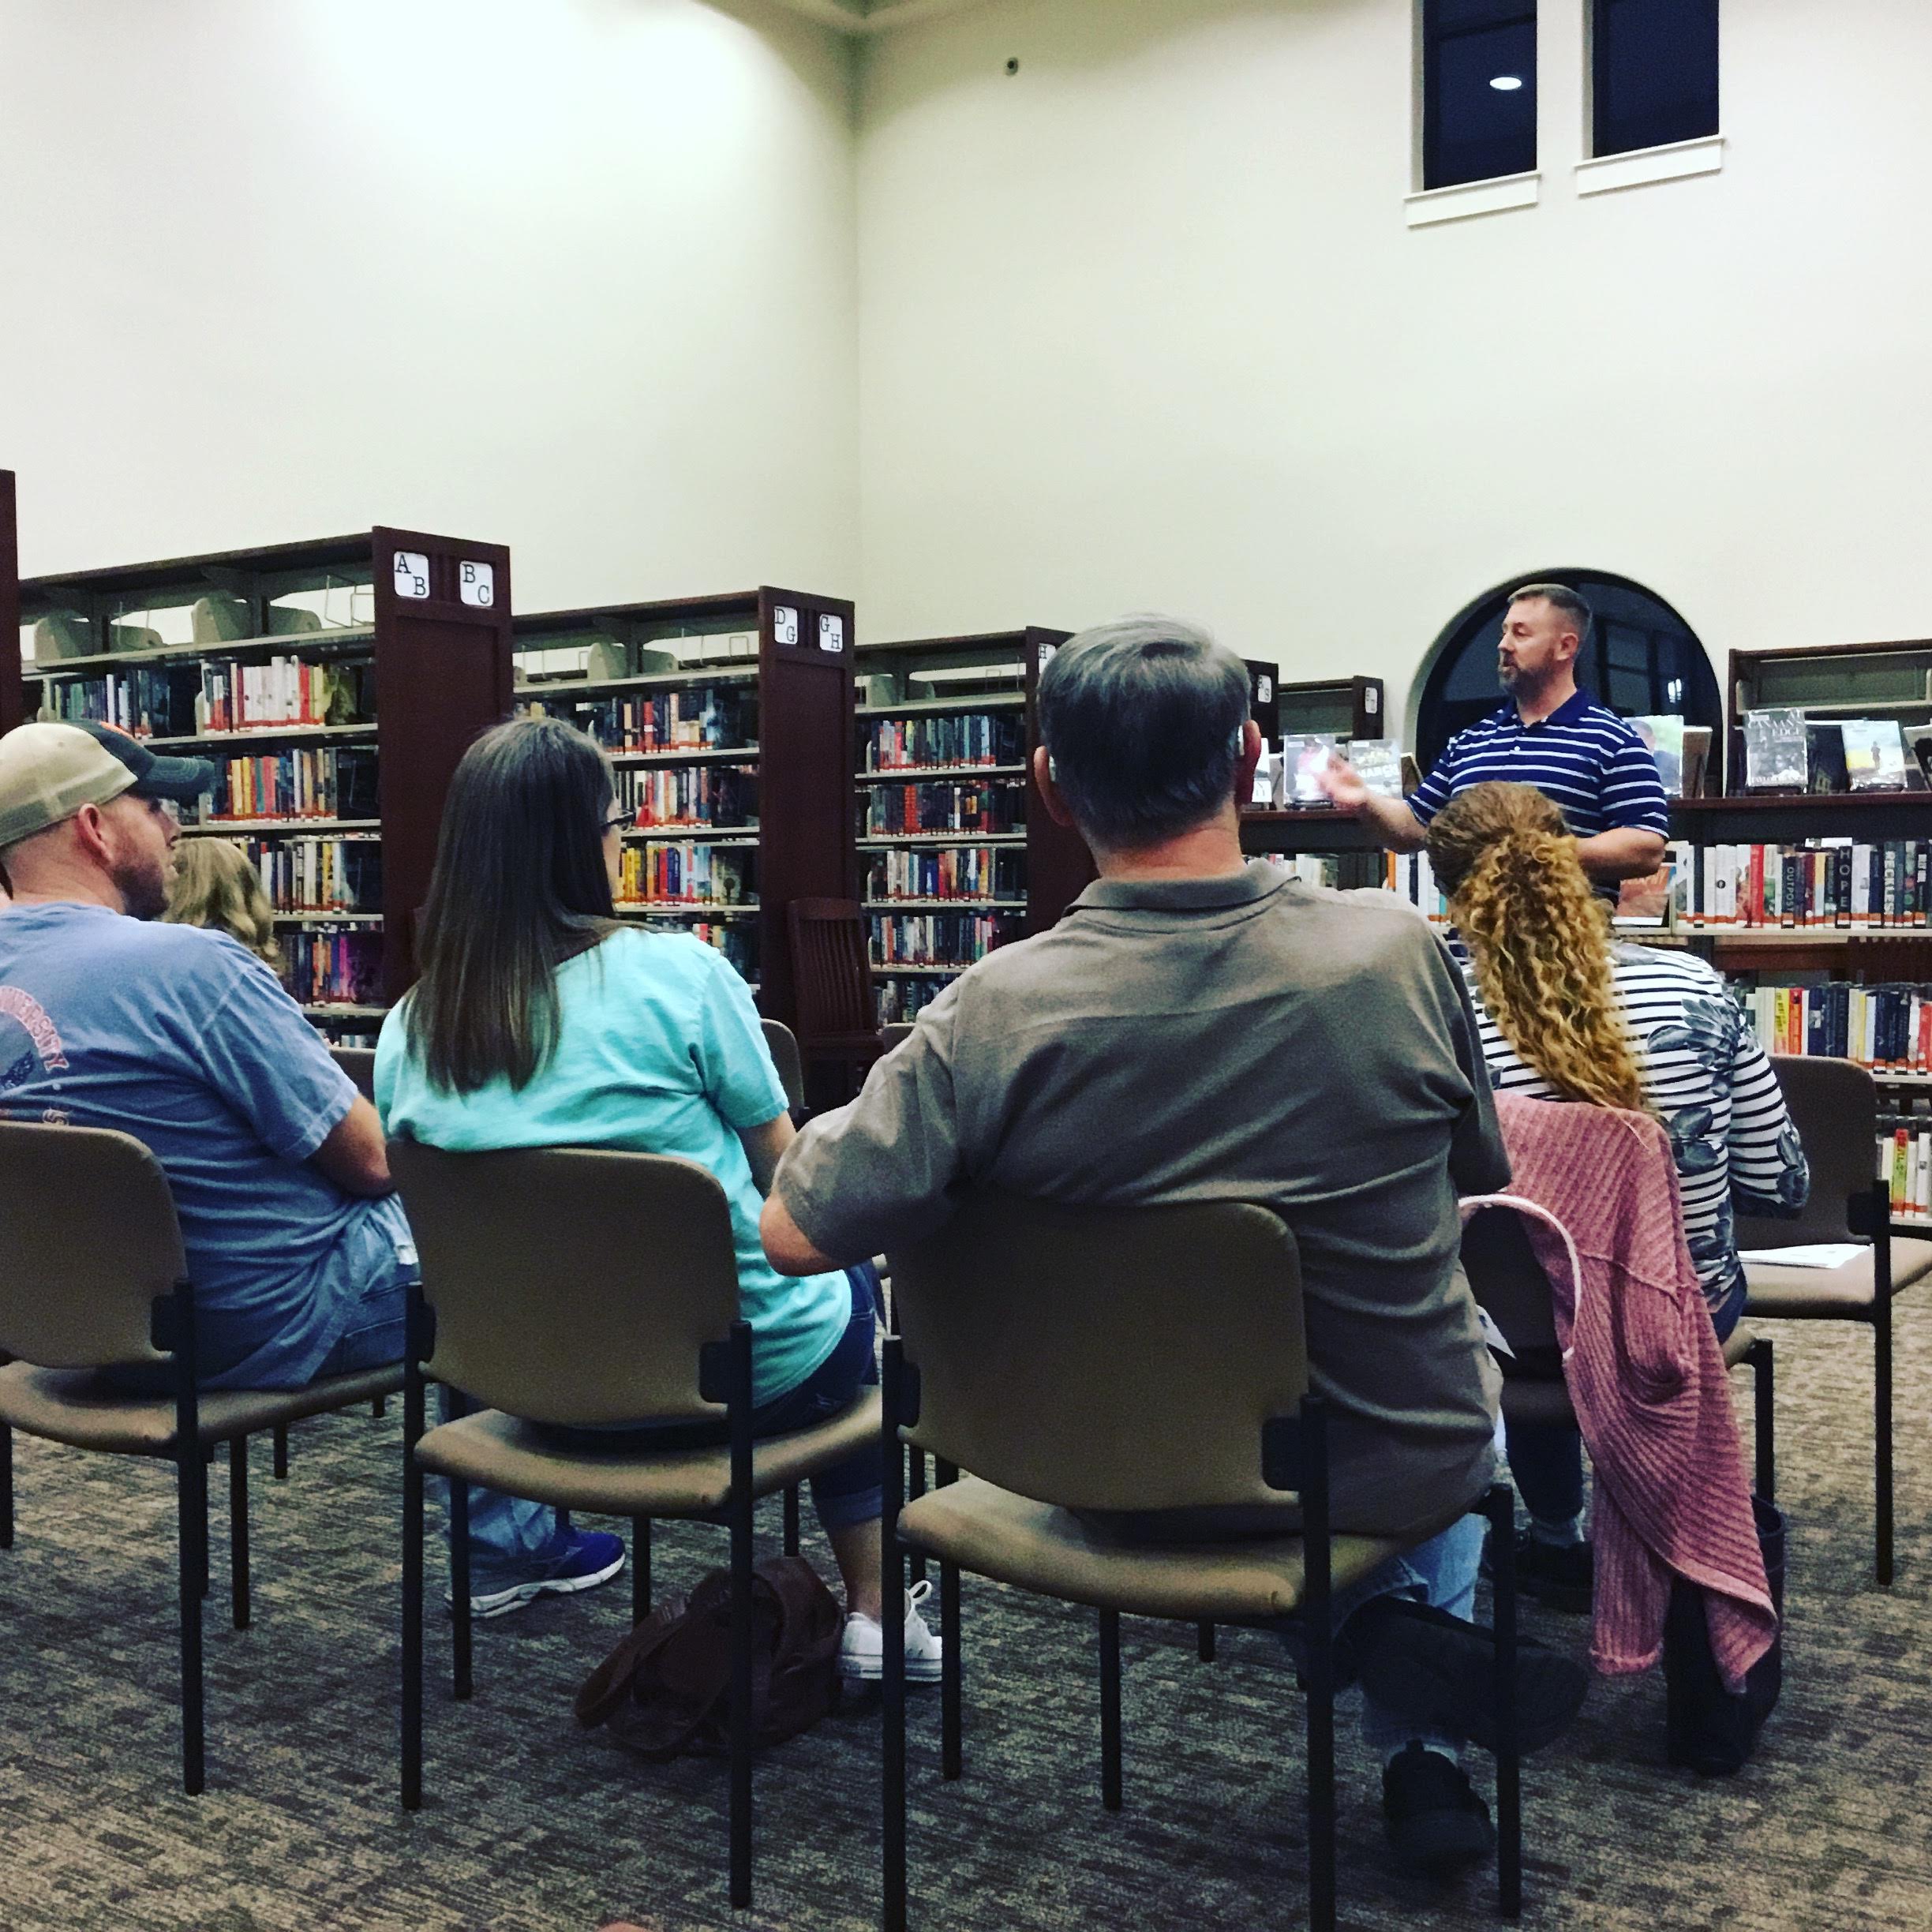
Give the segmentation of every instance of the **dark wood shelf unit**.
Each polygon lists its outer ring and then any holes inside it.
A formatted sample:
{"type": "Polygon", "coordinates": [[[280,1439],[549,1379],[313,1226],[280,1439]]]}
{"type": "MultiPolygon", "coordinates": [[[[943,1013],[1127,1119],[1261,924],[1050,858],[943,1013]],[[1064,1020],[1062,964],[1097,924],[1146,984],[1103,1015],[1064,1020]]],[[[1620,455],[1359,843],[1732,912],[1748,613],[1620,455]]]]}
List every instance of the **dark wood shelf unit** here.
{"type": "Polygon", "coordinates": [[[764,1015],[796,1027],[796,1009],[786,910],[795,898],[859,897],[852,808],[854,607],[848,600],[766,586],[741,592],[517,615],[514,627],[517,651],[571,650],[603,641],[623,646],[627,657],[638,649],[666,650],[680,661],[676,669],[592,680],[580,673],[519,671],[515,691],[520,703],[634,697],[713,684],[752,689],[758,710],[758,742],[747,750],[678,747],[648,754],[614,754],[620,766],[649,768],[719,763],[755,767],[758,793],[758,825],[728,825],[713,841],[702,826],[672,824],[642,827],[626,834],[627,843],[705,844],[755,852],[754,901],[710,908],[691,901],[620,908],[634,919],[714,919],[755,930],[756,964],[747,975],[764,1015]]]}
{"type": "MultiPolygon", "coordinates": [[[[96,652],[39,666],[51,678],[103,675],[117,668],[231,658],[260,649],[285,656],[365,656],[373,667],[375,723],[369,728],[260,728],[185,739],[198,754],[216,758],[278,739],[292,744],[375,742],[383,867],[382,990],[386,1002],[399,999],[414,979],[415,915],[426,897],[445,794],[456,762],[478,732],[509,714],[511,699],[509,552],[500,545],[377,526],[352,535],[43,576],[20,584],[18,620],[31,624],[55,610],[77,613],[104,644],[121,618],[178,612],[213,593],[241,599],[250,635],[196,649],[96,652]],[[271,633],[270,606],[284,597],[340,592],[350,608],[367,602],[367,619],[318,631],[271,633]]],[[[337,837],[329,822],[293,820],[200,825],[197,832],[235,837],[337,837]]],[[[372,1004],[307,1005],[313,1017],[365,1020],[384,1010],[372,1004]]],[[[23,687],[10,665],[0,664],[0,698],[23,687]]],[[[19,623],[6,625],[1,650],[18,650],[19,623]]],[[[40,677],[26,672],[38,711],[40,677]]],[[[320,923],[330,915],[318,912],[299,915],[320,923]]]]}
{"type": "MultiPolygon", "coordinates": [[[[1386,706],[1383,680],[1376,677],[1347,677],[1283,683],[1277,680],[1275,688],[1275,729],[1268,734],[1272,743],[1285,734],[1327,732],[1343,739],[1373,739],[1386,736],[1386,706]]],[[[1258,668],[1251,663],[1251,674],[1258,668]]]]}
{"type": "Polygon", "coordinates": [[[11,730],[24,721],[24,691],[21,676],[20,632],[21,604],[18,564],[16,477],[12,471],[0,470],[0,735],[11,730]]]}
{"type": "Polygon", "coordinates": [[[1249,673],[1250,715],[1260,728],[1264,746],[1271,749],[1278,746],[1282,734],[1279,665],[1269,661],[1245,660],[1249,673]]]}
{"type": "Polygon", "coordinates": [[[1727,755],[1724,766],[1734,796],[1826,798],[1840,795],[1750,794],[1743,791],[1743,715],[1748,710],[1784,706],[1802,708],[1822,720],[1871,714],[1896,717],[1903,725],[1932,722],[1932,640],[1904,639],[1728,653],[1727,755]]]}
{"type": "Polygon", "coordinates": [[[1357,854],[1380,852],[1385,848],[1374,826],[1351,809],[1314,807],[1278,809],[1248,808],[1241,814],[1242,850],[1251,854],[1334,852],[1357,854]]]}

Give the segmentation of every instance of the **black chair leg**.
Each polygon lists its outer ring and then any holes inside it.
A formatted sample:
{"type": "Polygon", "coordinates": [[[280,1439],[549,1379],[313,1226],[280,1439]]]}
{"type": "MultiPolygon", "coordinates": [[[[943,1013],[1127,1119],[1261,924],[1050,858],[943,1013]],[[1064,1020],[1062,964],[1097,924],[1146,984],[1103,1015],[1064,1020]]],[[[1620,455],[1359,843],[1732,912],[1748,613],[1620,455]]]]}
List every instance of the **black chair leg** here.
{"type": "Polygon", "coordinates": [[[1767,1503],[1774,1502],[1776,1477],[1773,1347],[1769,1340],[1758,1337],[1748,1354],[1753,1372],[1755,1485],[1758,1493],[1767,1503]]]}
{"type": "Polygon", "coordinates": [[[405,1396],[402,1616],[402,1805],[410,1811],[421,1808],[423,1748],[423,1673],[425,1477],[414,1451],[423,1427],[421,1387],[413,1374],[405,1396]]]}
{"type": "Polygon", "coordinates": [[[1201,1621],[1197,1627],[1199,1661],[1208,1664],[1215,1661],[1216,1654],[1216,1634],[1215,1624],[1210,1621],[1201,1621]]]}
{"type": "Polygon", "coordinates": [[[786,1487],[783,1493],[783,1550],[787,1556],[797,1556],[800,1548],[800,1515],[799,1492],[797,1485],[786,1487]]]}
{"type": "Polygon", "coordinates": [[[1118,1612],[1103,1609],[1099,1613],[1101,1770],[1102,1801],[1105,1810],[1118,1812],[1122,1807],[1120,1628],[1118,1612]]]}
{"type": "Polygon", "coordinates": [[[14,1496],[13,1440],[11,1428],[0,1425],[0,1548],[10,1549],[14,1546],[14,1496]]]}
{"type": "MultiPolygon", "coordinates": [[[[906,1451],[908,1460],[907,1493],[908,1500],[917,1500],[927,1492],[927,1468],[924,1451],[910,1447],[906,1451]]],[[[907,1584],[910,1588],[924,1579],[926,1574],[925,1558],[922,1551],[915,1548],[910,1552],[907,1571],[907,1584]]]]}
{"type": "Polygon", "coordinates": [[[650,1518],[638,1517],[633,1519],[631,1557],[632,1571],[633,1624],[642,1622],[652,1608],[652,1532],[650,1518]]]}
{"type": "Polygon", "coordinates": [[[208,1521],[209,1489],[208,1471],[214,1456],[214,1445],[211,1443],[204,1446],[197,1481],[199,1512],[197,1559],[200,1593],[204,1599],[210,1594],[212,1585],[212,1563],[208,1521]]]}
{"type": "MultiPolygon", "coordinates": [[[[897,1533],[906,1467],[897,1430],[902,1410],[902,1345],[896,1335],[888,1335],[882,1365],[884,1416],[882,1541],[886,1586],[882,1619],[883,1924],[886,1932],[906,1932],[908,1912],[907,1788],[904,1679],[904,1594],[892,1585],[901,1571],[904,1550],[897,1533]]],[[[957,1644],[957,1631],[949,1627],[942,1633],[949,1653],[957,1644]]]]}
{"type": "Polygon", "coordinates": [[[963,1653],[960,1638],[960,1572],[956,1565],[942,1561],[940,1567],[940,1592],[942,1649],[942,1777],[956,1781],[963,1775],[962,1724],[963,1653]]]}
{"type": "Polygon", "coordinates": [[[751,1356],[750,1325],[741,1320],[734,1324],[732,1335],[732,1435],[730,1672],[730,1902],[734,1909],[747,1908],[751,1903],[753,1856],[753,1608],[754,1508],[751,1428],[751,1356]]]}
{"type": "Polygon", "coordinates": [[[272,1473],[275,1480],[283,1481],[287,1479],[289,1463],[289,1435],[287,1425],[276,1425],[273,1429],[273,1455],[272,1473]]]}
{"type": "Polygon", "coordinates": [[[197,1447],[190,1443],[178,1455],[178,1533],[179,1575],[180,1653],[184,1790],[189,1796],[201,1794],[205,1783],[202,1604],[203,1537],[205,1532],[204,1490],[205,1468],[197,1447]]]}
{"type": "Polygon", "coordinates": [[[373,1418],[379,1420],[385,1418],[387,1412],[386,1396],[379,1395],[372,1398],[370,1412],[373,1418]]]}
{"type": "Polygon", "coordinates": [[[1522,1903],[1521,1775],[1517,1706],[1517,1592],[1515,1568],[1515,1496],[1507,1485],[1493,1485],[1485,1500],[1490,1524],[1492,1575],[1492,1616],[1496,1643],[1496,1766],[1499,1902],[1503,1915],[1513,1920],[1520,1917],[1522,1903]]]}
{"type": "Polygon", "coordinates": [[[473,1695],[473,1643],[469,1527],[469,1485],[451,1479],[449,1482],[449,1556],[451,1598],[453,1696],[465,1701],[473,1695]]]}
{"type": "Polygon", "coordinates": [[[1877,1582],[1888,1586],[1893,1580],[1894,1496],[1893,1492],[1893,1346],[1892,1301],[1881,1282],[1874,1310],[1874,1410],[1877,1582]]]}
{"type": "Polygon", "coordinates": [[[251,1617],[249,1479],[249,1439],[244,1435],[229,1442],[231,1597],[234,1627],[239,1631],[249,1627],[251,1617]]]}

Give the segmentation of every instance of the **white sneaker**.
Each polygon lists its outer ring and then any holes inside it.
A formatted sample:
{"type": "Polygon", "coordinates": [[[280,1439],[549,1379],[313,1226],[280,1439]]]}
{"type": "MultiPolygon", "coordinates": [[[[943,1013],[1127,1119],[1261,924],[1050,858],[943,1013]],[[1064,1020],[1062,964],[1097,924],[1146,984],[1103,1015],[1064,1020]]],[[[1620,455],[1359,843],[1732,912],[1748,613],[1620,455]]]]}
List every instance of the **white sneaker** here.
{"type": "MultiPolygon", "coordinates": [[[[942,1639],[928,1627],[918,1608],[931,1594],[931,1582],[923,1580],[906,1593],[904,1633],[905,1676],[908,1682],[930,1683],[940,1680],[943,1654],[942,1639]]],[[[841,1642],[838,1668],[842,1677],[850,1680],[874,1683],[882,1679],[883,1631],[880,1621],[863,1613],[853,1612],[847,1616],[841,1642]]]]}

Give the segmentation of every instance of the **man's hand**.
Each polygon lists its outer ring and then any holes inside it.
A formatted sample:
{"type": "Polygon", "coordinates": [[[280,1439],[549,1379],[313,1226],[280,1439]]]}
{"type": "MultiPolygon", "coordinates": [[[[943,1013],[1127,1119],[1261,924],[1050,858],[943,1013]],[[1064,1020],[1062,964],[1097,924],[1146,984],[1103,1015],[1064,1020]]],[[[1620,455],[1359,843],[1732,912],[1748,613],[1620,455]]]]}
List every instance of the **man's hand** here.
{"type": "Polygon", "coordinates": [[[1426,840],[1425,829],[1405,801],[1373,792],[1350,765],[1333,754],[1316,775],[1322,788],[1337,807],[1356,811],[1376,829],[1386,846],[1399,852],[1420,849],[1426,840]]]}
{"type": "Polygon", "coordinates": [[[1363,808],[1374,796],[1354,769],[1338,754],[1331,753],[1327,762],[1316,771],[1317,781],[1324,793],[1339,807],[1352,809],[1363,808]]]}

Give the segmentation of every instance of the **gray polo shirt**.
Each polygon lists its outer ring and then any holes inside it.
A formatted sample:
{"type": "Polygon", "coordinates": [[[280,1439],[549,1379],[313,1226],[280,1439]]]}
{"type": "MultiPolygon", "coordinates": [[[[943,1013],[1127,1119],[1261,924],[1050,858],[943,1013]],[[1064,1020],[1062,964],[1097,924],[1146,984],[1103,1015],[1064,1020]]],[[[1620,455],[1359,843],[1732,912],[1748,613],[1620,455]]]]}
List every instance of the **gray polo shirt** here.
{"type": "MultiPolygon", "coordinates": [[[[1282,1215],[1301,1251],[1312,1385],[1331,1401],[1334,1521],[1357,1532],[1399,1534],[1475,1496],[1488,1476],[1499,1382],[1458,1265],[1458,1193],[1494,1190],[1509,1178],[1463,979],[1426,922],[1391,895],[1313,889],[1257,860],[1235,875],[1156,883],[1095,882],[1051,931],[993,953],[923,1012],[910,1038],[873,1069],[857,1101],[809,1123],[781,1163],[774,1187],[799,1227],[822,1251],[850,1260],[906,1245],[944,1223],[960,1192],[977,1186],[1072,1204],[1121,1205],[1252,1200],[1282,1215]]],[[[1188,1282],[1174,1282],[1176,1324],[1188,1320],[1188,1282]]]]}

